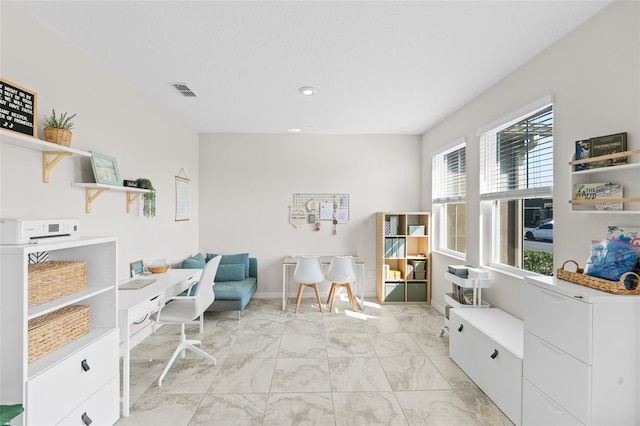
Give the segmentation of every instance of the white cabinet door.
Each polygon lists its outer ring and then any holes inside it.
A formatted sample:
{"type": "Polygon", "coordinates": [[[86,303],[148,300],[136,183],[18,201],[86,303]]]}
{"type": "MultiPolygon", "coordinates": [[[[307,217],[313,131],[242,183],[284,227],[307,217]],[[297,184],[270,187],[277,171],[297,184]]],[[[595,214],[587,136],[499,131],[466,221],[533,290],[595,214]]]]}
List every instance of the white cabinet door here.
{"type": "Polygon", "coordinates": [[[575,417],[585,424],[588,422],[589,405],[591,390],[591,367],[526,331],[524,341],[526,357],[524,359],[524,376],[575,417]]]}
{"type": "Polygon", "coordinates": [[[551,398],[532,384],[525,378],[523,382],[522,426],[579,426],[584,425],[572,416],[551,398]]]}
{"type": "Polygon", "coordinates": [[[526,285],[525,290],[525,308],[526,330],[589,365],[592,365],[592,305],[533,285],[526,285]]]}
{"type": "Polygon", "coordinates": [[[84,426],[89,420],[92,426],[109,426],[115,424],[119,417],[119,403],[118,398],[114,398],[113,395],[119,393],[119,378],[116,376],[74,410],[57,425],[63,426],[84,426]]]}
{"type": "MultiPolygon", "coordinates": [[[[450,356],[465,372],[514,423],[520,424],[521,414],[522,376],[522,359],[498,342],[499,338],[491,336],[478,328],[491,324],[505,325],[499,319],[510,319],[510,317],[501,318],[505,313],[496,309],[486,309],[476,308],[468,321],[460,315],[468,316],[468,310],[451,309],[450,314],[450,356]]],[[[521,324],[518,328],[522,334],[521,324]]],[[[503,330],[497,330],[499,334],[503,330]]]]}
{"type": "MultiPolygon", "coordinates": [[[[43,372],[27,382],[27,403],[26,407],[28,424],[36,425],[56,423],[68,414],[90,395],[105,385],[112,377],[117,376],[119,371],[118,358],[118,331],[115,329],[91,345],[84,348],[43,372]]],[[[117,400],[118,390],[109,397],[117,400]]]]}

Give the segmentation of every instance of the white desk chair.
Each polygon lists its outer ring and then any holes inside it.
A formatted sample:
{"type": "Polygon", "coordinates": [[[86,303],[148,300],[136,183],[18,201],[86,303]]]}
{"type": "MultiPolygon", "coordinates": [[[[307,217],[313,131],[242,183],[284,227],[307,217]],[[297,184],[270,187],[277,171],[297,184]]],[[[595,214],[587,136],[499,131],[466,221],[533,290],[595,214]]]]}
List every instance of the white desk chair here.
{"type": "Polygon", "coordinates": [[[339,287],[344,287],[347,291],[348,297],[353,307],[354,311],[357,310],[357,305],[351,289],[350,283],[355,281],[357,277],[354,258],[351,256],[336,256],[332,258],[326,277],[326,280],[332,283],[330,289],[327,304],[330,304],[330,312],[332,312],[334,307],[335,295],[339,287]]]}
{"type": "Polygon", "coordinates": [[[166,304],[158,311],[155,321],[160,324],[179,324],[181,327],[180,342],[158,380],[159,387],[180,352],[184,358],[184,350],[188,349],[208,359],[215,365],[216,359],[199,348],[195,346],[200,344],[201,340],[187,340],[185,330],[185,324],[190,323],[198,317],[203,315],[204,311],[214,302],[215,296],[213,291],[214,281],[221,258],[221,256],[216,256],[207,262],[199,280],[194,296],[179,296],[168,299],[166,304]]]}
{"type": "Polygon", "coordinates": [[[294,281],[298,283],[299,287],[297,295],[295,313],[298,312],[304,288],[307,287],[311,287],[314,289],[320,312],[323,312],[322,304],[318,293],[317,284],[324,281],[324,273],[322,267],[321,261],[319,256],[300,256],[297,261],[296,267],[293,274],[294,281]]]}

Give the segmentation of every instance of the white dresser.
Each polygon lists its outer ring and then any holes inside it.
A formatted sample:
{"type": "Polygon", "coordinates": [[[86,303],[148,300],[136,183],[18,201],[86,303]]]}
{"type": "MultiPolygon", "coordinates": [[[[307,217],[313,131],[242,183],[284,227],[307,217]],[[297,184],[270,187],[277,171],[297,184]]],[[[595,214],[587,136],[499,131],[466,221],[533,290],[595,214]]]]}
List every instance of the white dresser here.
{"type": "Polygon", "coordinates": [[[119,419],[119,370],[118,349],[116,264],[117,258],[117,241],[115,237],[80,237],[75,239],[36,244],[0,246],[0,328],[2,339],[0,347],[0,375],[2,382],[0,389],[0,404],[22,404],[26,411],[12,421],[11,425],[112,425],[119,419]],[[31,255],[46,253],[50,261],[74,260],[87,262],[86,289],[28,308],[28,262],[31,255]],[[72,305],[90,305],[90,323],[88,333],[32,362],[28,362],[28,321],[72,305]]]}
{"type": "Polygon", "coordinates": [[[523,389],[523,404],[522,425],[639,425],[640,419],[640,296],[613,295],[550,277],[527,277],[525,291],[523,389]]]}
{"type": "Polygon", "coordinates": [[[450,310],[449,355],[485,393],[516,425],[520,425],[521,415],[523,328],[522,321],[499,309],[489,308],[468,309],[454,308],[450,310]]]}

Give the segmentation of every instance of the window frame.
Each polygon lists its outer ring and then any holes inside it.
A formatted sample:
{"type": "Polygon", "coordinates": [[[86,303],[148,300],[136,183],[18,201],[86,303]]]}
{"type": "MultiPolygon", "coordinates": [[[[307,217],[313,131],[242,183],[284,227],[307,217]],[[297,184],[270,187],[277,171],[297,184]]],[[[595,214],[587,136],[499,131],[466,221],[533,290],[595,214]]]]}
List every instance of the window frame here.
{"type": "MultiPolygon", "coordinates": [[[[482,193],[484,182],[482,162],[478,173],[481,180],[480,201],[480,259],[482,264],[518,278],[538,273],[499,262],[499,250],[500,236],[496,224],[497,218],[497,207],[500,201],[511,200],[522,200],[536,198],[548,198],[553,199],[553,184],[543,190],[536,189],[511,191],[510,195],[491,193],[482,193]]],[[[554,96],[550,94],[543,97],[479,128],[476,133],[481,150],[481,154],[487,149],[482,145],[485,144],[484,135],[495,129],[496,133],[510,125],[533,115],[551,105],[555,113],[554,96]]]]}
{"type": "MultiPolygon", "coordinates": [[[[455,204],[464,204],[466,213],[467,207],[467,196],[466,192],[467,168],[466,158],[467,142],[466,137],[461,137],[432,152],[431,158],[432,172],[432,205],[435,236],[434,240],[435,244],[434,251],[436,251],[465,260],[467,255],[466,251],[468,248],[465,242],[465,252],[458,251],[447,247],[447,236],[448,218],[446,210],[448,205],[455,204]],[[462,148],[465,150],[465,186],[464,195],[459,194],[452,196],[440,196],[436,190],[436,185],[440,182],[438,172],[435,162],[439,159],[443,159],[448,154],[456,151],[462,148]]],[[[467,221],[465,212],[465,221],[464,225],[466,238],[467,221]]]]}

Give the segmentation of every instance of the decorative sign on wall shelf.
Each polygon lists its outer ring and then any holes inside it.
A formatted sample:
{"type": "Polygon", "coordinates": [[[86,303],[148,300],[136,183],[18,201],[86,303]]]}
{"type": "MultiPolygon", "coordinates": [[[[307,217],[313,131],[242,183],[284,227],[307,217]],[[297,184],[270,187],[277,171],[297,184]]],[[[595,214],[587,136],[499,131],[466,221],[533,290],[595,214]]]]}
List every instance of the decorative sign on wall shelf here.
{"type": "Polygon", "coordinates": [[[319,228],[319,221],[330,221],[334,224],[344,224],[349,221],[350,209],[350,198],[348,194],[294,194],[292,204],[289,208],[289,220],[291,224],[297,228],[305,224],[315,224],[316,228],[319,228]]]}
{"type": "Polygon", "coordinates": [[[36,117],[37,101],[37,94],[4,79],[0,78],[0,127],[7,130],[34,137],[36,137],[37,125],[36,117]]]}

